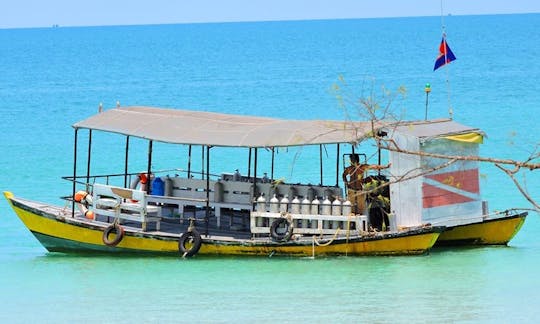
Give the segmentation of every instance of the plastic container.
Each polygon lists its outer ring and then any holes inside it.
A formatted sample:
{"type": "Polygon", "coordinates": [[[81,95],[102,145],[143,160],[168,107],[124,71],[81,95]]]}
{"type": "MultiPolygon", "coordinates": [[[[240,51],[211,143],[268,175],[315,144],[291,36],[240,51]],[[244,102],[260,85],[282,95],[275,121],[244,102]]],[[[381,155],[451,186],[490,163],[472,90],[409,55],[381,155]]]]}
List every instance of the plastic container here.
{"type": "Polygon", "coordinates": [[[164,181],[159,177],[156,177],[152,182],[151,190],[151,194],[154,195],[159,196],[163,196],[165,191],[165,185],[164,181]]]}

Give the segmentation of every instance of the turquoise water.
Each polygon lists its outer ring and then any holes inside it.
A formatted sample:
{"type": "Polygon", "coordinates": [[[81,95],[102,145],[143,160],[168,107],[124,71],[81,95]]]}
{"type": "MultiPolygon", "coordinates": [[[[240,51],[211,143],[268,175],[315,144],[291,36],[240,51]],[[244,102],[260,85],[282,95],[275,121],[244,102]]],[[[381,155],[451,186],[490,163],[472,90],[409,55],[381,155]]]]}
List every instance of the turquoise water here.
{"type": "MultiPolygon", "coordinates": [[[[429,117],[448,117],[447,77],[450,81],[450,98],[456,121],[484,129],[489,134],[480,152],[485,156],[525,159],[539,142],[538,117],[540,62],[536,57],[540,47],[540,15],[447,17],[448,43],[458,59],[446,69],[432,71],[440,40],[440,18],[426,18],[254,23],[0,30],[0,106],[3,116],[0,135],[0,189],[51,203],[64,204],[58,197],[70,191],[70,184],[59,179],[72,172],[73,123],[95,113],[100,102],[107,108],[117,105],[146,105],[291,118],[346,118],[331,90],[341,75],[352,98],[372,92],[383,102],[382,87],[395,91],[400,85],[407,88],[406,97],[393,101],[394,109],[410,118],[424,118],[425,100],[424,83],[431,83],[429,117]]],[[[535,238],[540,229],[539,216],[533,212],[509,247],[436,250],[422,257],[317,258],[313,259],[266,258],[132,258],[73,256],[47,253],[26,229],[2,199],[0,209],[0,321],[5,322],[277,322],[433,322],[533,322],[540,314],[536,301],[540,296],[540,242],[535,238]]],[[[530,206],[498,168],[483,165],[481,189],[492,210],[530,206]]],[[[122,171],[123,161],[122,139],[96,134],[93,172],[122,171]]],[[[290,180],[317,181],[319,169],[310,163],[312,151],[280,152],[279,173],[290,180]],[[292,164],[285,156],[301,156],[292,164]]],[[[184,166],[183,147],[172,149],[156,144],[156,169],[184,166]]],[[[247,160],[247,154],[224,150],[216,153],[215,173],[233,170],[247,160]]],[[[540,175],[528,171],[523,173],[530,195],[540,200],[540,175]]],[[[145,143],[133,144],[134,171],[145,169],[145,143]]],[[[347,105],[347,113],[357,118],[357,106],[347,105]]]]}

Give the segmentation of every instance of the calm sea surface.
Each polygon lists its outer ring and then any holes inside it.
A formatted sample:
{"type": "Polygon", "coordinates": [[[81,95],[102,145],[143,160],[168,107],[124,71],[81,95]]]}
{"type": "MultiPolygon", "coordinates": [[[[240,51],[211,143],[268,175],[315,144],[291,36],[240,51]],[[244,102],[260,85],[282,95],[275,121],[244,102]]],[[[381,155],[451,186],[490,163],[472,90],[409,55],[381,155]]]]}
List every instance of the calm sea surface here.
{"type": "MultiPolygon", "coordinates": [[[[430,82],[429,117],[447,117],[450,100],[456,121],[485,130],[488,136],[480,152],[485,156],[526,159],[540,141],[540,84],[540,15],[446,17],[448,42],[458,59],[443,69],[432,71],[441,36],[440,18],[427,18],[106,27],[0,30],[0,149],[0,189],[12,191],[17,195],[63,205],[58,197],[70,193],[70,184],[59,178],[72,172],[73,123],[94,114],[100,102],[107,108],[117,105],[144,105],[303,119],[346,119],[331,88],[343,78],[346,92],[351,99],[345,111],[353,120],[358,118],[357,98],[372,93],[382,103],[387,102],[382,88],[395,92],[401,85],[407,89],[406,96],[392,101],[393,110],[410,118],[424,119],[425,103],[424,84],[430,82]]],[[[540,218],[534,212],[508,247],[435,250],[425,257],[351,257],[300,259],[278,258],[135,258],[70,256],[46,253],[2,199],[0,203],[0,322],[265,322],[536,322],[540,316],[540,260],[540,218]]],[[[496,167],[482,166],[481,192],[493,211],[514,207],[531,207],[496,167]]],[[[122,139],[96,135],[94,172],[122,171],[123,161],[122,139]]],[[[280,162],[277,172],[290,181],[318,181],[318,166],[306,151],[292,149],[279,156],[293,156],[294,163],[280,162]]],[[[223,151],[215,154],[212,172],[229,172],[246,166],[247,152],[223,151]]],[[[185,167],[184,148],[171,149],[157,143],[154,169],[185,167]]],[[[540,176],[531,172],[520,174],[533,198],[540,200],[540,176]]],[[[133,171],[144,170],[145,150],[142,140],[140,150],[135,143],[133,171]]],[[[325,181],[332,181],[334,175],[325,173],[325,181]]]]}

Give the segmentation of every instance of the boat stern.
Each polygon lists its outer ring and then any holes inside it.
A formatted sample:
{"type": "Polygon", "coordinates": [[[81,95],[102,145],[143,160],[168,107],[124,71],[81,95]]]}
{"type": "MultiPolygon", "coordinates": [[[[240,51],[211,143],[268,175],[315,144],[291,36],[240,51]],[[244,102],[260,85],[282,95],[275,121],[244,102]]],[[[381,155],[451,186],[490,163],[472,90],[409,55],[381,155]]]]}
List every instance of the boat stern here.
{"type": "Polygon", "coordinates": [[[490,219],[475,223],[455,226],[450,226],[440,235],[436,245],[441,246],[466,245],[506,245],[519,231],[523,225],[528,214],[527,212],[521,212],[513,214],[506,212],[506,216],[490,219]]]}

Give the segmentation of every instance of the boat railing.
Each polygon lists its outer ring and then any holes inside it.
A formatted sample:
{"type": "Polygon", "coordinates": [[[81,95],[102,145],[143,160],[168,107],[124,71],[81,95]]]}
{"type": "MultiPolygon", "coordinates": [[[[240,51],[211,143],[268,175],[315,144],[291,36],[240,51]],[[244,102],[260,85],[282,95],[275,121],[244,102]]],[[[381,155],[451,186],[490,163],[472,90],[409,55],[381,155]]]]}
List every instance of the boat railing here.
{"type": "Polygon", "coordinates": [[[286,218],[291,224],[293,228],[293,234],[326,235],[331,235],[336,233],[338,229],[346,231],[356,230],[355,231],[368,232],[368,217],[364,215],[357,215],[343,216],[341,215],[299,214],[268,212],[261,212],[255,211],[251,213],[250,222],[250,226],[252,234],[268,234],[273,223],[280,218],[286,218]]]}
{"type": "MultiPolygon", "coordinates": [[[[238,180],[222,175],[209,180],[190,177],[183,173],[182,169],[156,171],[152,180],[153,184],[150,189],[150,193],[146,195],[145,201],[153,205],[167,205],[168,207],[165,214],[176,214],[183,218],[186,207],[212,208],[217,219],[217,225],[221,227],[222,212],[231,209],[237,210],[252,211],[256,198],[262,195],[269,197],[274,196],[280,200],[287,196],[302,199],[306,198],[311,201],[315,198],[329,197],[333,199],[342,196],[342,191],[341,187],[304,184],[292,184],[281,182],[251,182],[241,178],[238,180]]],[[[111,174],[70,177],[62,177],[66,180],[74,181],[78,184],[85,186],[85,191],[95,196],[94,190],[97,185],[120,187],[135,190],[134,185],[124,185],[136,177],[139,173],[120,174],[111,174]]],[[[71,201],[71,196],[63,197],[71,201]]]]}
{"type": "Polygon", "coordinates": [[[161,206],[148,205],[146,192],[140,190],[104,185],[96,183],[93,187],[93,193],[92,206],[95,213],[103,216],[112,217],[119,220],[126,220],[140,222],[143,231],[146,231],[148,222],[156,222],[156,230],[160,230],[161,212],[161,206]]]}
{"type": "MultiPolygon", "coordinates": [[[[147,173],[141,170],[141,172],[121,173],[103,174],[99,174],[70,176],[63,176],[62,179],[67,181],[74,182],[77,184],[87,186],[91,186],[95,183],[101,183],[107,185],[113,184],[117,186],[131,187],[134,182],[133,180],[142,173],[147,173]]],[[[201,175],[201,180],[206,173],[192,171],[188,171],[181,169],[166,169],[162,170],[152,170],[152,177],[154,180],[157,176],[164,177],[169,177],[171,173],[175,177],[181,176],[179,174],[186,174],[186,178],[196,179],[193,177],[201,175]]],[[[210,177],[216,180],[222,175],[216,174],[210,174],[210,177]]]]}

